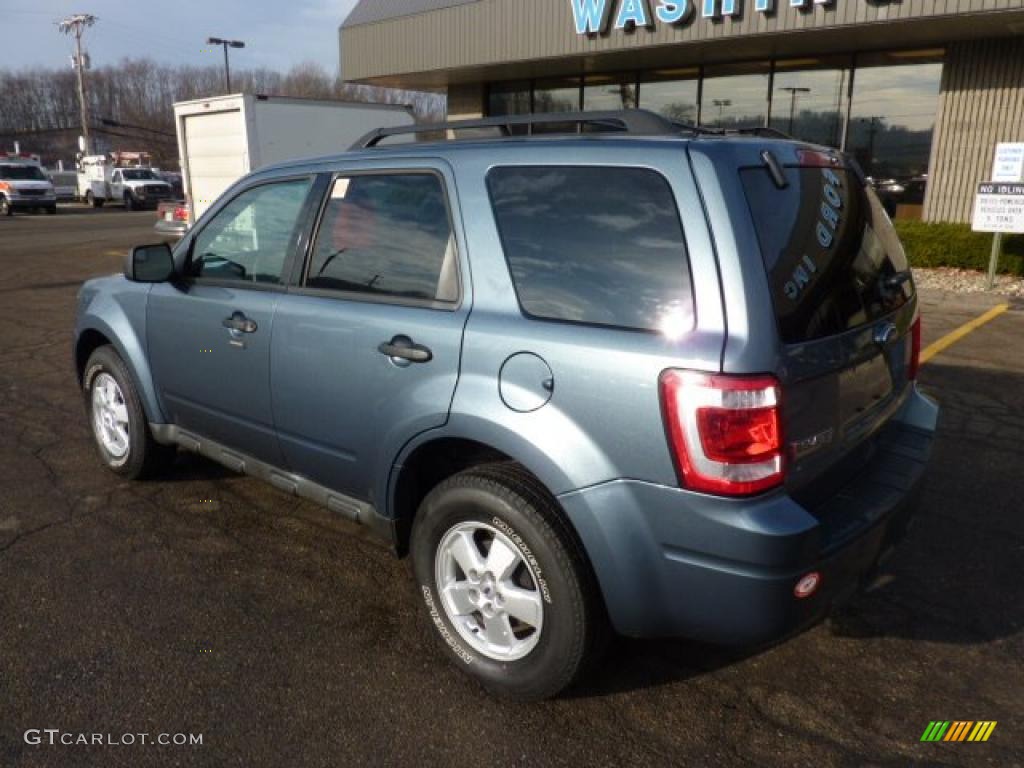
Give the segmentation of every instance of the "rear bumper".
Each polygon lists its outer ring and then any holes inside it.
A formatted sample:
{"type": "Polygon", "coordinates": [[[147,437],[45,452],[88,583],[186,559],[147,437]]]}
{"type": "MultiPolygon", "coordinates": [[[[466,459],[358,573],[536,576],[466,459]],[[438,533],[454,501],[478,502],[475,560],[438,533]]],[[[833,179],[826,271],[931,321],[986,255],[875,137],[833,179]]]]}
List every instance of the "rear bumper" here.
{"type": "Polygon", "coordinates": [[[158,219],[154,227],[154,231],[160,235],[181,238],[188,232],[188,223],[180,221],[167,222],[165,219],[158,219]]]}
{"type": "Polygon", "coordinates": [[[816,510],[807,510],[782,491],[751,499],[723,499],[636,481],[617,481],[560,496],[561,502],[583,540],[600,583],[613,624],[620,633],[634,637],[681,636],[717,643],[750,645],[773,641],[816,621],[860,586],[904,533],[915,508],[933,440],[937,407],[915,390],[898,415],[875,438],[874,455],[862,473],[816,510]],[[793,592],[796,583],[811,570],[822,574],[821,587],[809,598],[797,599],[793,592]]]}

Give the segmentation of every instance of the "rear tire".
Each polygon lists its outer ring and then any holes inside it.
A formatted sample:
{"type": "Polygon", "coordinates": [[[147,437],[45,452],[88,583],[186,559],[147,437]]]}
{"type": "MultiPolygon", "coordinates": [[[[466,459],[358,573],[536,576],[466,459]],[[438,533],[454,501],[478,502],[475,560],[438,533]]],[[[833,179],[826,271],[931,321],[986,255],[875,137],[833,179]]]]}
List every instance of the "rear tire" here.
{"type": "Polygon", "coordinates": [[[55,204],[54,206],[50,206],[45,209],[47,214],[50,215],[55,215],[57,212],[57,207],[55,204]]]}
{"type": "Polygon", "coordinates": [[[128,368],[112,346],[106,345],[96,349],[88,359],[83,378],[84,399],[92,431],[101,460],[108,469],[129,479],[137,479],[149,476],[168,466],[173,459],[174,449],[157,443],[153,438],[137,391],[128,368]]]}
{"type": "Polygon", "coordinates": [[[536,700],[554,696],[577,679],[604,633],[605,611],[587,560],[553,498],[535,478],[513,462],[475,467],[452,476],[433,489],[422,502],[412,529],[411,554],[419,593],[426,604],[428,618],[446,654],[458,666],[496,695],[517,700],[536,700]]]}

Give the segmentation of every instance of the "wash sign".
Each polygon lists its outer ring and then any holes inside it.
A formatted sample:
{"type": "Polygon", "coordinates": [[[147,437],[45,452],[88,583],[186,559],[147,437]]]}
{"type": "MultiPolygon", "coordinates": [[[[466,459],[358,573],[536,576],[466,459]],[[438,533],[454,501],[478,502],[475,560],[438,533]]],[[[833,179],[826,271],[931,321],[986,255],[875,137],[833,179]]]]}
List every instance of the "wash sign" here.
{"type": "MultiPolygon", "coordinates": [[[[743,0],[570,0],[572,8],[576,33],[580,35],[590,35],[608,32],[612,28],[619,30],[635,29],[642,27],[653,28],[660,24],[675,25],[685,23],[691,19],[699,3],[702,18],[717,19],[727,16],[736,17],[741,15],[743,0]]],[[[832,5],[836,0],[788,0],[788,6],[807,9],[817,5],[832,5]]],[[[769,14],[775,11],[775,0],[750,0],[756,12],[769,14]]]]}

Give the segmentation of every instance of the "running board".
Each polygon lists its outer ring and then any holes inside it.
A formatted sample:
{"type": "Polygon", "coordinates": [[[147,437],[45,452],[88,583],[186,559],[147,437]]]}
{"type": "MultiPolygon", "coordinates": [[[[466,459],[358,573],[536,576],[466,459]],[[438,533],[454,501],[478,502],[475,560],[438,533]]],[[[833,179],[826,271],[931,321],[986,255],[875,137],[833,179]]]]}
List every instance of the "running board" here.
{"type": "Polygon", "coordinates": [[[320,485],[302,476],[291,473],[220,444],[212,440],[181,429],[177,425],[159,424],[149,424],[151,432],[157,442],[166,445],[174,445],[186,451],[196,453],[214,461],[233,471],[265,481],[283,492],[309,500],[324,507],[346,519],[364,526],[371,533],[394,548],[396,541],[394,522],[382,515],[371,505],[320,485]]]}

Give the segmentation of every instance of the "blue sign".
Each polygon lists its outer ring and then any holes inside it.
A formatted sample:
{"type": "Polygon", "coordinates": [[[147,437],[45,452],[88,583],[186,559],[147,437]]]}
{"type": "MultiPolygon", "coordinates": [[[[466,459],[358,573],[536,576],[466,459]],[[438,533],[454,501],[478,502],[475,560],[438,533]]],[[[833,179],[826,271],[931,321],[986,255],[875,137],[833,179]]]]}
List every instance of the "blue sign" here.
{"type": "MultiPolygon", "coordinates": [[[[610,30],[630,30],[642,27],[655,28],[657,24],[679,25],[688,22],[694,15],[696,2],[701,4],[701,17],[711,19],[741,16],[743,0],[570,0],[577,35],[591,35],[604,33],[610,30]]],[[[815,5],[830,5],[836,0],[788,0],[789,6],[807,10],[815,5]]],[[[775,0],[748,0],[753,3],[755,12],[772,14],[775,10],[775,0]]]]}

